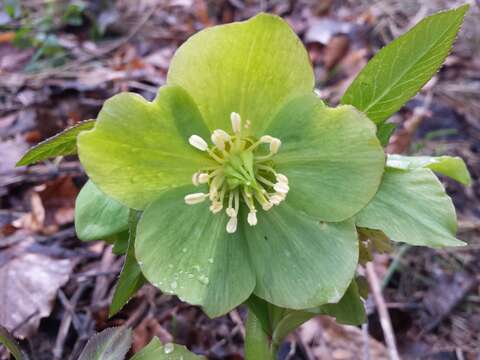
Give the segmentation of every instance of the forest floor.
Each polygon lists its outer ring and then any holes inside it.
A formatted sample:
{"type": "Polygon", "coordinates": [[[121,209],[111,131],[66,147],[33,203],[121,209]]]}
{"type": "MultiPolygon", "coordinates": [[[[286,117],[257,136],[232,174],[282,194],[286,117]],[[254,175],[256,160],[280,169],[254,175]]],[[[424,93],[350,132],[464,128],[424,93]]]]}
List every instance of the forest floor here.
{"type": "MultiPolygon", "coordinates": [[[[23,168],[15,168],[15,163],[28,147],[81,120],[95,118],[104,100],[121,91],[134,91],[151,100],[165,80],[170,59],[177,47],[196,31],[216,24],[245,19],[263,10],[283,16],[290,23],[306,45],[315,69],[318,90],[330,105],[335,105],[348,85],[376,51],[427,15],[466,2],[453,0],[317,1],[164,0],[150,1],[59,1],[11,0],[0,10],[0,323],[11,330],[34,359],[75,359],[92,334],[107,327],[126,324],[134,329],[133,354],[156,335],[164,342],[174,341],[212,359],[242,359],[245,309],[240,308],[223,317],[211,320],[198,309],[146,285],[117,316],[108,319],[108,306],[123,259],[112,254],[111,247],[101,242],[85,243],[76,239],[73,223],[75,198],[86,178],[77,158],[71,157],[23,168]]],[[[394,153],[463,156],[471,172],[474,184],[466,188],[442,178],[458,210],[459,234],[469,245],[463,248],[437,250],[397,245],[391,254],[375,256],[374,269],[381,284],[401,357],[407,359],[480,359],[480,24],[480,4],[470,0],[472,7],[452,52],[440,72],[391,120],[399,126],[387,150],[394,153]]],[[[282,345],[280,359],[387,359],[388,353],[374,300],[368,299],[368,323],[361,328],[340,326],[326,316],[307,322],[282,345]]],[[[0,345],[0,360],[9,358],[0,345]]]]}

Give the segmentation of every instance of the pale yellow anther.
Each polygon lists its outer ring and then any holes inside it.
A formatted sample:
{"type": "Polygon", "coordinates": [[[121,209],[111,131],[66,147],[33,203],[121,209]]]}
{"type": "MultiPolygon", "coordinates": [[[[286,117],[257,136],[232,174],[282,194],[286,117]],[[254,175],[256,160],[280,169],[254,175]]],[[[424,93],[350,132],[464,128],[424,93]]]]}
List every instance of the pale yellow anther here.
{"type": "Polygon", "coordinates": [[[254,226],[258,223],[257,222],[256,210],[253,210],[248,213],[247,220],[250,226],[254,226]]]}
{"type": "Polygon", "coordinates": [[[226,227],[226,231],[231,234],[235,232],[237,228],[237,225],[238,221],[236,216],[232,217],[231,217],[227,223],[226,227]]]}
{"type": "Polygon", "coordinates": [[[209,208],[211,212],[215,214],[221,211],[223,207],[223,204],[220,202],[212,202],[212,203],[209,208]]]}
{"type": "Polygon", "coordinates": [[[206,173],[199,173],[198,177],[198,181],[200,184],[204,184],[208,182],[209,180],[209,175],[206,173]]]}
{"type": "Polygon", "coordinates": [[[230,135],[223,130],[219,129],[215,129],[211,136],[212,143],[213,142],[220,150],[225,150],[225,143],[229,141],[231,139],[230,135]]]}
{"type": "Polygon", "coordinates": [[[208,194],[200,193],[193,193],[185,196],[184,199],[186,204],[191,205],[197,204],[203,202],[208,196],[208,194]]]}
{"type": "Polygon", "coordinates": [[[288,184],[288,180],[287,176],[284,176],[286,175],[280,173],[276,173],[275,175],[278,182],[288,184]]]}
{"type": "Polygon", "coordinates": [[[235,112],[232,112],[231,115],[231,120],[232,128],[233,132],[237,134],[240,133],[241,129],[241,118],[239,114],[235,112]]]}
{"type": "Polygon", "coordinates": [[[289,190],[289,187],[287,183],[281,182],[277,182],[273,187],[276,192],[284,194],[287,194],[289,190]]]}
{"type": "Polygon", "coordinates": [[[236,212],[234,208],[230,207],[226,209],[226,212],[227,216],[231,217],[235,217],[236,216],[236,212]]]}
{"type": "Polygon", "coordinates": [[[281,145],[281,141],[279,139],[275,138],[274,137],[270,143],[270,151],[272,154],[276,154],[278,151],[281,145]]]}
{"type": "Polygon", "coordinates": [[[208,145],[204,139],[197,135],[192,135],[191,137],[190,135],[189,141],[190,145],[191,145],[199,150],[204,151],[205,151],[208,149],[208,145]]]}

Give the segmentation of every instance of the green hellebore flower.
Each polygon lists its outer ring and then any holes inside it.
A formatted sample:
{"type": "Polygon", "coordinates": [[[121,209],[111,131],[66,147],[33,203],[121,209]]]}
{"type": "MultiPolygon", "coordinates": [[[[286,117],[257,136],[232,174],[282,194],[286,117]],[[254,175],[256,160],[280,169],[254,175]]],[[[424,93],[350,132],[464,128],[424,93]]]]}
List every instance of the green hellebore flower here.
{"type": "Polygon", "coordinates": [[[354,274],[358,259],[358,243],[354,222],[350,218],[364,207],[375,194],[380,183],[385,163],[383,150],[375,134],[376,128],[368,118],[351,106],[327,108],[313,92],[314,78],[306,50],[286,22],[276,16],[261,14],[247,21],[209,28],[194,35],[179,48],[170,65],[167,82],[151,103],[132,93],[122,93],[106,101],[99,115],[94,130],[82,132],[78,139],[79,156],[91,180],[106,194],[131,208],[144,210],[137,228],[136,256],[146,278],[163,291],[175,294],[188,303],[202,305],[210,317],[224,314],[247,299],[252,293],[278,306],[295,309],[302,309],[340,300],[354,274]]]}

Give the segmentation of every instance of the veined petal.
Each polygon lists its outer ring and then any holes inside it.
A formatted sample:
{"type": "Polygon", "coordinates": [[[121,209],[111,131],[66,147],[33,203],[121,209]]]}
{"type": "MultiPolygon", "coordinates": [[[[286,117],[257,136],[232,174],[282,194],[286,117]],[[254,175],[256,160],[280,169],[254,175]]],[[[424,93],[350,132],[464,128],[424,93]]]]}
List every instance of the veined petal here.
{"type": "Polygon", "coordinates": [[[230,235],[225,229],[228,218],[225,214],[212,214],[207,203],[192,205],[185,204],[184,195],[196,190],[190,185],[165,192],[157,200],[147,207],[138,225],[136,244],[136,255],[145,276],[151,283],[163,291],[178,295],[180,299],[192,304],[201,305],[209,316],[214,317],[224,314],[240,304],[250,296],[255,285],[255,280],[248,256],[247,245],[240,230],[230,235]]]}
{"type": "Polygon", "coordinates": [[[431,170],[422,168],[407,171],[387,168],[378,192],[372,200],[356,217],[356,226],[380,230],[392,240],[409,244],[436,247],[466,245],[455,237],[457,227],[455,209],[451,200],[447,195],[443,187],[431,170]]]}
{"type": "Polygon", "coordinates": [[[339,301],[349,285],[354,275],[358,259],[358,241],[354,223],[351,219],[342,223],[321,223],[314,219],[306,216],[291,205],[287,197],[286,202],[268,211],[259,210],[257,226],[252,227],[243,222],[243,231],[248,242],[250,256],[256,275],[257,283],[254,293],[259,297],[277,306],[293,309],[303,309],[339,301]]]}
{"type": "Polygon", "coordinates": [[[314,76],[306,50],[299,39],[287,23],[279,17],[266,14],[260,14],[247,21],[212,27],[195,34],[178,49],[170,65],[167,83],[182,86],[195,100],[210,130],[230,128],[230,114],[234,112],[239,113],[244,120],[250,120],[252,134],[259,135],[286,101],[302,94],[312,92],[314,84],[314,76]]]}
{"type": "Polygon", "coordinates": [[[308,95],[293,100],[283,108],[267,130],[268,134],[282,139],[282,147],[274,159],[276,170],[288,177],[290,190],[287,196],[291,205],[323,221],[342,221],[352,216],[365,206],[375,194],[380,183],[385,163],[385,157],[382,147],[377,138],[375,125],[364,115],[351,106],[327,107],[314,95],[308,95]]]}
{"type": "Polygon", "coordinates": [[[129,93],[121,93],[106,101],[100,112],[94,129],[80,134],[78,138],[78,147],[80,160],[90,178],[107,195],[135,209],[142,209],[160,193],[166,189],[191,183],[192,174],[203,166],[208,165],[211,160],[203,153],[192,147],[187,141],[193,133],[207,138],[208,131],[193,101],[185,91],[177,86],[168,86],[160,89],[157,97],[153,102],[149,102],[137,94],[129,93]]]}

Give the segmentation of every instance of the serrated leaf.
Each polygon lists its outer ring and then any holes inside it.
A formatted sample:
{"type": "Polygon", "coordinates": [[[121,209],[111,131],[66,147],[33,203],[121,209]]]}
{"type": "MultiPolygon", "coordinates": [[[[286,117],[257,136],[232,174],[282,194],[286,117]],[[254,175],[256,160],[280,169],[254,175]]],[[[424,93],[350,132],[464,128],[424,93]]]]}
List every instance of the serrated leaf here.
{"type": "Polygon", "coordinates": [[[369,204],[357,214],[356,223],[357,227],[362,227],[371,229],[380,230],[393,241],[402,242],[414,245],[437,247],[465,245],[462,241],[455,238],[457,227],[455,209],[451,200],[445,191],[442,185],[430,169],[421,168],[410,170],[401,170],[386,167],[383,180],[378,192],[369,204]]]}
{"type": "Polygon", "coordinates": [[[128,246],[124,265],[117,283],[109,311],[109,316],[115,315],[145,283],[146,281],[141,271],[141,269],[135,257],[135,249],[134,251],[136,232],[138,212],[131,210],[130,213],[128,246]]]}
{"type": "Polygon", "coordinates": [[[75,228],[78,238],[84,241],[99,240],[112,236],[128,229],[128,217],[129,209],[117,201],[107,196],[90,180],[89,180],[81,190],[76,200],[75,209],[75,228]]]}
{"type": "Polygon", "coordinates": [[[471,178],[467,167],[463,159],[459,157],[445,156],[432,157],[430,156],[405,156],[392,154],[394,155],[388,155],[387,162],[388,167],[396,168],[405,170],[409,169],[424,168],[428,168],[443,175],[447,176],[465,185],[469,185],[471,182],[471,178]]]}
{"type": "Polygon", "coordinates": [[[80,122],[73,126],[68,128],[62,132],[34,146],[17,162],[16,166],[26,166],[53,157],[71,155],[76,153],[77,151],[76,139],[78,134],[83,131],[92,129],[95,124],[95,120],[92,119],[80,122]]]}
{"type": "Polygon", "coordinates": [[[184,346],[176,344],[170,343],[163,345],[158,338],[154,337],[146,347],[132,357],[130,360],[205,360],[205,357],[197,355],[191,352],[184,346]]]}
{"type": "Polygon", "coordinates": [[[350,104],[362,111],[375,123],[380,124],[394,113],[407,101],[419,91],[423,86],[438,70],[448,54],[463,21],[464,16],[469,7],[467,4],[456,9],[437,13],[422,20],[408,32],[394,40],[375,55],[360,73],[349,87],[341,100],[342,104],[350,104]]]}
{"type": "Polygon", "coordinates": [[[118,327],[116,328],[108,328],[93,336],[88,342],[77,360],[123,360],[130,347],[132,340],[132,331],[128,328],[118,327]]]}
{"type": "Polygon", "coordinates": [[[28,360],[28,356],[23,352],[15,339],[7,330],[7,329],[0,325],[0,344],[4,345],[6,348],[13,356],[16,360],[28,360]]]}

